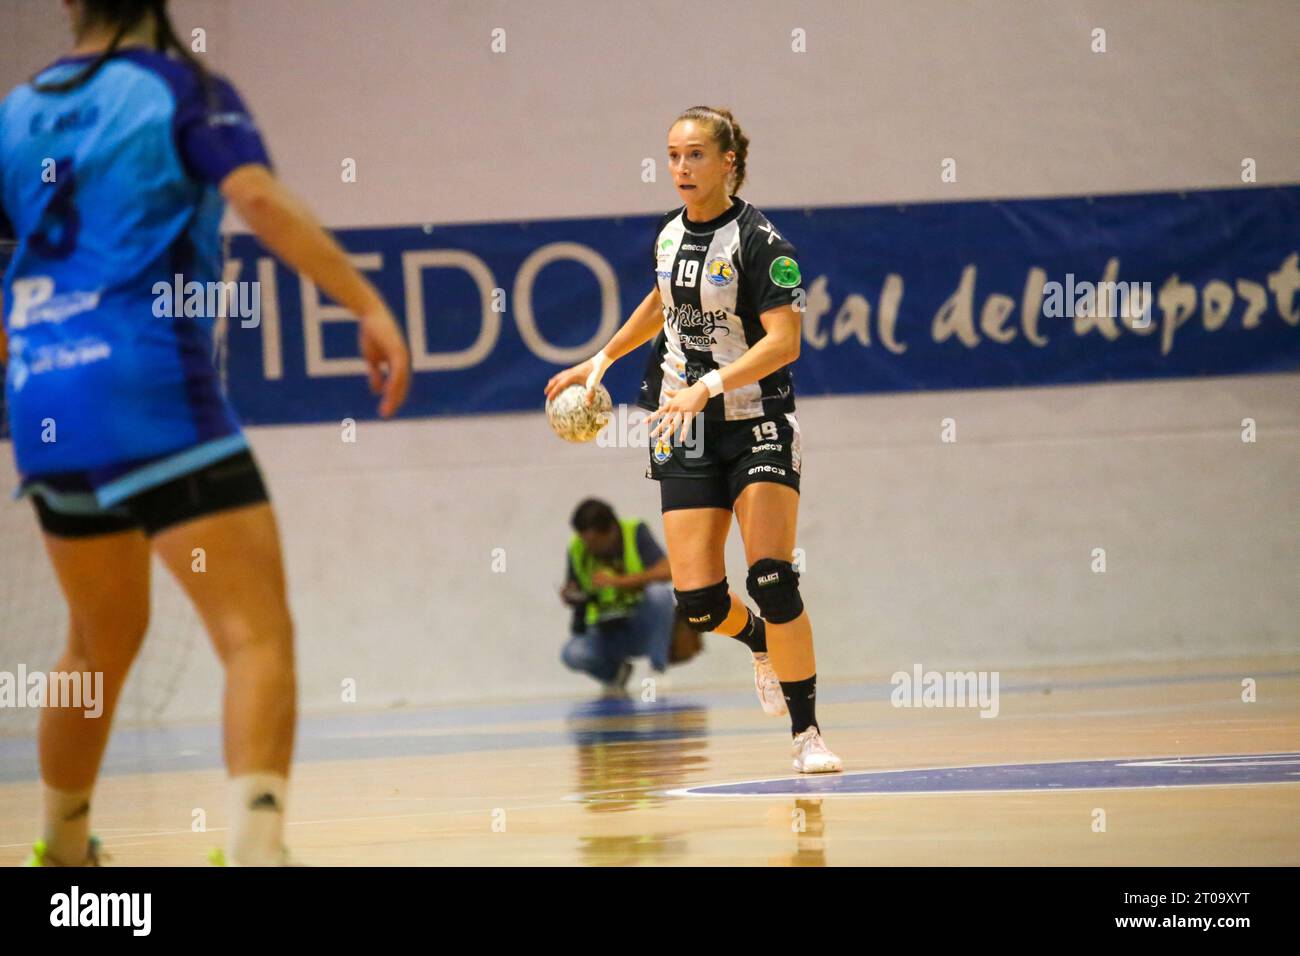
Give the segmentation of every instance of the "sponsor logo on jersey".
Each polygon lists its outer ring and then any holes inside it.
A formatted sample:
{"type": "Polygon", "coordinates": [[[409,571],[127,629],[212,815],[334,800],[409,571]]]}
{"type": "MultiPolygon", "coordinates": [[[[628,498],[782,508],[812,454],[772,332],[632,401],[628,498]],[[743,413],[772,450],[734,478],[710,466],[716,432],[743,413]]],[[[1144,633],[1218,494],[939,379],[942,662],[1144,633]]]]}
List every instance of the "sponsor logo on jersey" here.
{"type": "Polygon", "coordinates": [[[92,336],[79,339],[26,349],[26,342],[21,338],[15,338],[11,345],[19,350],[11,357],[9,369],[13,391],[17,393],[22,390],[30,377],[92,364],[109,359],[113,351],[107,342],[92,336]]]}
{"type": "Polygon", "coordinates": [[[782,476],[786,476],[786,470],[779,467],[765,464],[752,467],[747,472],[748,475],[753,475],[757,473],[772,473],[782,476]]]}
{"type": "Polygon", "coordinates": [[[707,264],[706,275],[709,282],[716,286],[726,286],[734,280],[735,274],[732,264],[725,257],[716,257],[707,264]]]}
{"type": "Polygon", "coordinates": [[[716,330],[720,330],[725,334],[729,334],[729,329],[725,326],[726,314],[723,310],[711,310],[706,312],[689,303],[670,307],[665,318],[668,324],[676,331],[691,331],[698,334],[711,334],[716,330]]]}
{"type": "Polygon", "coordinates": [[[786,256],[778,256],[772,263],[769,269],[769,275],[773,283],[782,288],[794,288],[800,284],[801,276],[799,268],[795,260],[786,256]]]}
{"type": "Polygon", "coordinates": [[[244,112],[236,111],[228,111],[219,113],[212,113],[208,115],[207,122],[210,127],[229,126],[243,126],[251,129],[255,129],[250,116],[244,112]]]}
{"type": "Polygon", "coordinates": [[[665,318],[666,324],[678,334],[683,347],[701,351],[709,351],[715,343],[713,333],[730,334],[730,329],[725,325],[726,313],[721,310],[702,311],[691,303],[669,307],[666,311],[665,318]]]}
{"type": "Polygon", "coordinates": [[[653,452],[653,457],[656,463],[663,464],[667,462],[672,456],[672,451],[671,446],[665,439],[661,438],[656,442],[653,452]]]}
{"type": "Polygon", "coordinates": [[[783,451],[783,444],[768,442],[757,445],[751,447],[751,454],[755,454],[766,451],[779,452],[783,451]]]}
{"type": "Polygon", "coordinates": [[[656,277],[663,279],[670,279],[672,274],[671,269],[665,270],[656,270],[656,277]]]}
{"type": "Polygon", "coordinates": [[[685,243],[680,247],[686,251],[692,251],[707,252],[708,246],[706,245],[685,243]]]}
{"type": "Polygon", "coordinates": [[[51,276],[37,276],[13,280],[10,307],[9,325],[11,332],[40,323],[62,323],[71,317],[94,309],[98,306],[102,290],[55,292],[55,284],[51,276]]]}

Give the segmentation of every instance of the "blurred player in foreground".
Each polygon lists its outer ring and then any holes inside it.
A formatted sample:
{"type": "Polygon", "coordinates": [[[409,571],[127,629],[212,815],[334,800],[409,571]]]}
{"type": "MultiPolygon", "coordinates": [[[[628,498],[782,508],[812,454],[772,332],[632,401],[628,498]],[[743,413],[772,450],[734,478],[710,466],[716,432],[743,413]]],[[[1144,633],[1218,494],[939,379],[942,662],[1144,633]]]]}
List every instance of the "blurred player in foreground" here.
{"type": "Polygon", "coordinates": [[[220,280],[219,224],[227,201],[269,249],[357,315],[361,351],[385,418],[402,406],[409,381],[408,349],[384,301],[303,206],[279,186],[255,124],[231,84],[205,71],[175,35],[162,0],[64,0],[75,37],[75,48],[0,103],[0,228],[18,241],[4,284],[8,411],[22,494],[32,499],[69,612],[69,635],[56,672],[102,672],[104,708],[97,720],[69,707],[44,707],[38,732],[46,824],[29,862],[35,865],[95,865],[99,846],[89,833],[93,790],[117,701],[148,624],[151,550],[161,558],[194,603],[225,669],[224,754],[229,776],[232,826],[225,859],[234,866],[287,863],[282,827],[296,716],[293,629],[286,600],[279,535],[262,477],[213,367],[210,345],[214,315],[160,315],[155,285],[220,280]],[[198,548],[205,557],[203,574],[191,568],[198,548]]]}

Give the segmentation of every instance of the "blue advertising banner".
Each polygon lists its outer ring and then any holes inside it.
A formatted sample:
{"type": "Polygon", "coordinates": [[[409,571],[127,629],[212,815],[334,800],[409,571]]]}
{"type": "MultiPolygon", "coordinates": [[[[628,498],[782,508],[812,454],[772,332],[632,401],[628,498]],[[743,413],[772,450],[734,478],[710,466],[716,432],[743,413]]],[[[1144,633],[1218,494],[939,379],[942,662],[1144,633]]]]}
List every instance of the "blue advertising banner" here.
{"type": "MultiPolygon", "coordinates": [[[[806,290],[802,354],[795,367],[796,395],[1032,385],[1300,369],[1300,186],[1178,193],[763,211],[797,248],[806,290]]],[[[654,217],[641,217],[353,230],[338,235],[405,322],[416,374],[406,416],[541,408],[546,378],[597,350],[650,289],[654,217]]],[[[255,329],[231,318],[222,359],[234,402],[249,423],[322,421],[374,415],[356,352],[355,325],[246,236],[233,239],[227,279],[260,281],[261,317],[255,329]]],[[[618,362],[605,379],[616,401],[634,402],[646,359],[645,349],[618,362]]]]}
{"type": "MultiPolygon", "coordinates": [[[[804,283],[802,354],[794,368],[796,396],[892,391],[1039,385],[1300,369],[1300,185],[1196,192],[806,209],[764,209],[778,230],[796,246],[804,283]]],[[[543,384],[556,370],[592,355],[651,288],[654,216],[340,230],[339,239],[387,298],[411,342],[415,377],[403,417],[541,409],[543,384]]],[[[376,412],[357,351],[355,322],[246,235],[231,238],[225,280],[242,282],[234,314],[217,325],[217,359],[239,414],[249,425],[373,418],[376,412]]],[[[617,363],[605,379],[616,402],[634,402],[648,355],[645,348],[617,363]]]]}

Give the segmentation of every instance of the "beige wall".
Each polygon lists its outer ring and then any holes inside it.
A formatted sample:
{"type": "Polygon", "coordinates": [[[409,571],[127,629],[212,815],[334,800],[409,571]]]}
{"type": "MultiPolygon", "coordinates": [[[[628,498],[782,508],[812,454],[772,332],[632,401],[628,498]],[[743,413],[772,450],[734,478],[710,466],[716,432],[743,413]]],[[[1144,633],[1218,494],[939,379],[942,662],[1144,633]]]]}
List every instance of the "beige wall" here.
{"type": "MultiPolygon", "coordinates": [[[[174,0],[177,28],[204,27],[210,61],[236,81],[259,117],[281,171],[336,226],[647,213],[676,205],[670,182],[642,183],[641,160],[662,157],[667,126],[677,111],[700,102],[729,104],[752,138],[749,196],[759,207],[1146,190],[1239,185],[1242,158],[1255,158],[1260,182],[1300,181],[1296,54],[1300,31],[1294,0],[1094,0],[1087,2],[1036,0],[900,0],[896,2],[747,0],[441,2],[426,0],[174,0]],[[940,183],[940,162],[957,160],[957,183],[940,183]],[[357,160],[358,182],[341,183],[342,159],[357,160]],[[1090,52],[1094,28],[1105,29],[1107,53],[1090,52]],[[495,28],[505,30],[505,53],[490,50],[495,28]],[[806,53],[791,52],[795,29],[804,30],[806,53]]],[[[0,85],[8,87],[63,50],[65,29],[57,0],[0,1],[0,85]]]]}
{"type": "MultiPolygon", "coordinates": [[[[261,120],[283,175],[334,225],[643,213],[671,204],[669,184],[640,182],[641,159],[660,156],[667,119],[698,100],[731,104],[754,139],[750,198],[768,206],[1238,185],[1241,158],[1256,158],[1261,182],[1300,181],[1295,59],[1300,26],[1293,2],[895,3],[635,3],[612,15],[612,4],[369,2],[176,2],[178,22],[206,27],[211,58],[240,83],[261,120]],[[1092,27],[1105,26],[1110,53],[1088,52],[1092,27]],[[958,183],[939,183],[939,161],[957,158],[958,183]],[[358,183],[340,183],[342,158],[358,159],[358,183]],[[507,53],[489,52],[490,30],[506,28],[507,53]],[[807,30],[807,54],[790,52],[792,29],[807,30]]],[[[806,472],[800,537],[823,677],[834,678],[925,667],[984,668],[1083,661],[1295,651],[1300,644],[1300,375],[1009,390],[801,400],[806,472]],[[958,444],[938,442],[943,417],[958,421],[958,444]],[[1240,441],[1241,418],[1257,420],[1259,441],[1240,441]],[[1106,574],[1090,569],[1095,547],[1107,549],[1106,574]]],[[[571,505],[594,492],[658,525],[655,486],[642,478],[642,453],[562,446],[536,413],[362,425],[358,444],[342,445],[333,426],[254,430],[284,528],[307,709],[337,707],[340,681],[355,678],[364,704],[585,692],[590,683],[563,671],[558,656],[567,617],[555,597],[571,505]],[[505,548],[507,571],[492,572],[492,548],[505,548]]],[[[216,666],[174,585],[159,576],[153,632],[122,709],[127,721],[213,716],[218,703],[216,666]]],[[[0,506],[0,667],[49,665],[65,616],[27,506],[0,506]]],[[[0,81],[14,83],[61,48],[54,2],[0,2],[0,81]]],[[[743,652],[715,638],[703,658],[672,676],[677,685],[747,685],[743,652]]],[[[743,583],[744,559],[734,539],[728,561],[732,582],[743,583]]],[[[0,732],[24,727],[25,712],[0,714],[0,732]]],[[[0,463],[0,488],[14,481],[7,451],[0,463]]]]}

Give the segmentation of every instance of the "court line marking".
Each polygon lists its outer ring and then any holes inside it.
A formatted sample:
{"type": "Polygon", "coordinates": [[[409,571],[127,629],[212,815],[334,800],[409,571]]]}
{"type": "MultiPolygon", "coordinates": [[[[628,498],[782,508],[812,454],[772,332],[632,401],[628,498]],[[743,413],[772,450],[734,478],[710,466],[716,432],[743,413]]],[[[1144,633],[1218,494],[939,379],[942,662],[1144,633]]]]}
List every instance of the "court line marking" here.
{"type": "MultiPolygon", "coordinates": [[[[497,743],[472,749],[430,753],[344,754],[299,753],[295,768],[331,762],[414,757],[489,756],[538,748],[573,746],[571,727],[550,731],[510,732],[492,731],[491,704],[472,704],[457,715],[488,718],[488,723],[464,732],[469,725],[461,725],[463,732],[451,738],[489,738],[478,743],[497,743]],[[553,736],[566,738],[562,740],[548,740],[553,736]]],[[[216,723],[200,722],[194,724],[123,728],[120,753],[108,753],[100,778],[222,770],[218,743],[203,752],[197,766],[151,765],[150,742],[157,734],[167,738],[187,732],[215,733],[216,723]]],[[[1041,681],[1006,685],[1001,693],[1028,694],[1047,687],[1055,691],[1205,683],[1238,678],[1238,673],[1209,672],[1086,679],[1053,683],[1041,681]]],[[[329,723],[357,719],[376,722],[397,714],[402,721],[455,712],[455,705],[421,707],[399,711],[370,711],[345,717],[345,712],[304,716],[299,726],[300,748],[327,746],[349,735],[330,732],[329,723]]],[[[39,764],[30,752],[36,737],[27,734],[12,736],[0,734],[0,754],[13,755],[22,763],[20,771],[7,761],[0,768],[0,786],[25,784],[39,779],[39,764]]],[[[682,706],[697,705],[706,712],[728,713],[752,707],[753,697],[738,691],[682,691],[682,706]],[[748,704],[737,703],[743,696],[748,704]]],[[[888,694],[836,701],[838,694],[879,687],[878,683],[852,679],[844,684],[828,686],[827,704],[888,701],[888,694]]],[[[704,741],[763,734],[762,728],[717,728],[690,738],[704,741]]],[[[546,699],[513,706],[588,706],[592,701],[546,699]]],[[[1258,672],[1256,678],[1291,678],[1300,676],[1300,669],[1258,672]]],[[[615,719],[661,715],[672,712],[646,708],[633,713],[612,715],[615,719]]],[[[999,715],[1004,719],[1021,720],[1032,715],[1010,712],[999,715]]],[[[393,737],[389,740],[449,739],[442,735],[427,737],[393,737]]],[[[1033,713],[1034,718],[1067,716],[1055,712],[1033,713]]],[[[1096,715],[1124,714],[1128,711],[1084,711],[1096,715]]],[[[1188,705],[1158,707],[1163,710],[1183,710],[1188,705]]],[[[887,726],[877,720],[854,726],[887,726]]],[[[1131,713],[1149,713],[1153,708],[1136,708],[1131,713]]],[[[582,719],[608,719],[597,714],[582,719]]],[[[571,709],[558,720],[573,717],[571,709]]],[[[688,739],[668,736],[665,741],[688,739]]],[[[507,719],[506,723],[531,723],[507,719]]],[[[539,722],[557,719],[544,716],[539,722]]]]}
{"type": "MultiPolygon", "coordinates": [[[[647,791],[645,795],[736,799],[773,798],[819,799],[833,797],[865,797],[930,795],[949,796],[968,794],[1027,794],[1121,790],[1148,790],[1243,786],[1286,785],[1290,781],[1219,781],[1204,783],[1085,787],[1061,787],[978,789],[961,789],[861,792],[829,791],[824,792],[714,793],[698,792],[704,787],[734,787],[808,780],[821,778],[844,779],[840,774],[811,774],[796,777],[786,776],[738,781],[701,784],[690,787],[658,791],[647,791]]],[[[1005,762],[980,764],[853,771],[847,776],[863,774],[891,774],[954,770],[972,770],[1002,767],[1032,767],[1071,763],[1114,764],[1120,766],[1149,765],[1130,761],[1153,761],[1153,765],[1167,766],[1172,760],[1185,764],[1193,760],[1272,757],[1300,757],[1300,751],[1232,755],[1207,754],[1167,758],[1145,758],[1139,757],[1099,758],[1076,761],[1053,760],[1011,764],[1005,762]]],[[[574,794],[564,799],[582,799],[574,794]]],[[[1204,764],[1190,764],[1190,766],[1211,766],[1204,764]]],[[[1265,765],[1277,766],[1276,762],[1265,765]]]]}
{"type": "MultiPolygon", "coordinates": [[[[1020,767],[1044,766],[1065,763],[1114,763],[1127,766],[1127,761],[1185,761],[1231,757],[1253,758],[1263,756],[1300,757],[1300,752],[1270,752],[1235,755],[1211,754],[1172,758],[1114,757],[1085,758],[1065,761],[1057,759],[1011,763],[1007,762],[909,767],[877,770],[851,770],[847,775],[866,774],[888,774],[954,770],[971,770],[1011,766],[1020,767]]],[[[797,776],[784,776],[715,783],[698,784],[694,787],[736,786],[838,777],[843,778],[843,774],[812,774],[797,776]]],[[[837,793],[838,796],[858,796],[928,794],[1042,792],[1039,788],[1021,791],[1004,789],[984,791],[969,790],[915,791],[892,791],[876,793],[837,793]]],[[[644,794],[735,797],[768,796],[773,794],[716,794],[690,793],[691,787],[652,791],[637,791],[644,794]]],[[[591,796],[627,793],[629,788],[614,788],[606,790],[589,791],[585,794],[570,794],[562,799],[570,801],[580,801],[591,796]]],[[[1154,789],[1158,786],[1146,787],[1118,787],[1052,788],[1053,790],[1154,789]]],[[[796,796],[831,796],[829,792],[825,794],[809,793],[796,796]]],[[[1265,785],[1281,781],[1264,781],[1265,785]]]]}
{"type": "MultiPolygon", "coordinates": [[[[860,792],[779,792],[759,794],[732,794],[692,792],[687,788],[664,791],[646,792],[647,796],[706,798],[721,799],[815,800],[835,798],[858,798],[928,796],[1007,795],[1053,793],[1078,793],[1112,791],[1176,790],[1255,786],[1286,786],[1292,783],[1300,783],[1299,778],[1295,781],[1278,780],[1274,781],[1222,782],[1199,784],[1168,784],[1133,786],[1063,787],[979,790],[975,789],[860,792]]],[[[727,786],[730,784],[715,784],[706,786],[727,786]]],[[[779,780],[792,778],[775,778],[779,780]]]]}
{"type": "Polygon", "coordinates": [[[1259,766],[1272,767],[1290,764],[1300,764],[1300,754],[1292,753],[1283,753],[1279,754],[1250,754],[1201,758],[1177,758],[1146,760],[1120,764],[1119,766],[1132,767],[1167,767],[1188,766],[1218,768],[1245,766],[1259,766]],[[1286,759],[1273,760],[1256,758],[1269,756],[1278,756],[1286,759]],[[1211,763],[1207,762],[1191,763],[1202,759],[1224,761],[1211,763]]]}

